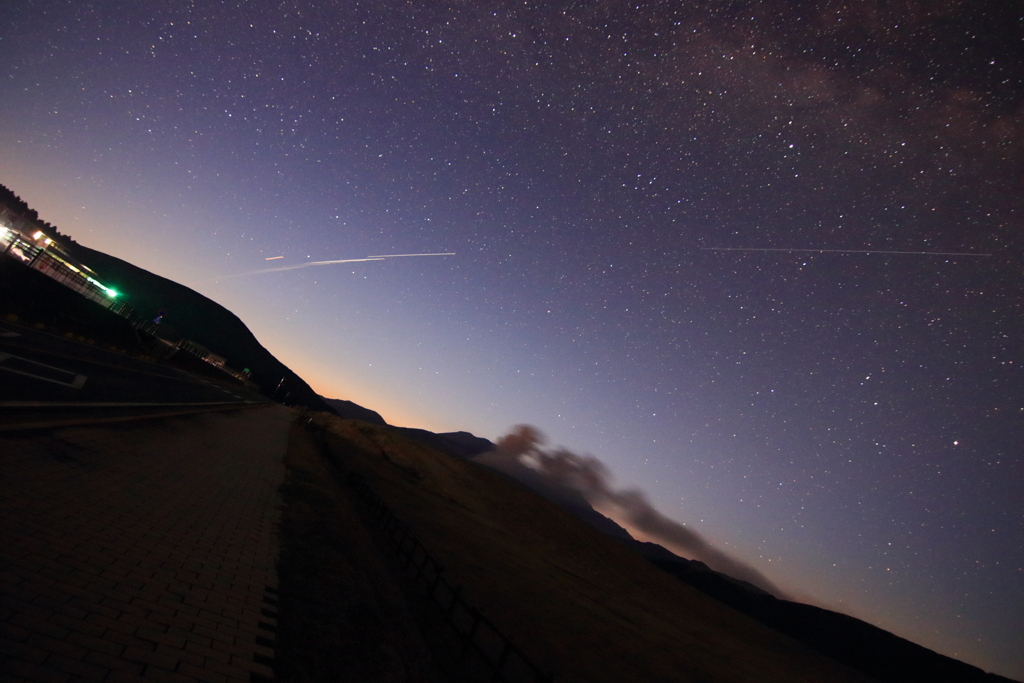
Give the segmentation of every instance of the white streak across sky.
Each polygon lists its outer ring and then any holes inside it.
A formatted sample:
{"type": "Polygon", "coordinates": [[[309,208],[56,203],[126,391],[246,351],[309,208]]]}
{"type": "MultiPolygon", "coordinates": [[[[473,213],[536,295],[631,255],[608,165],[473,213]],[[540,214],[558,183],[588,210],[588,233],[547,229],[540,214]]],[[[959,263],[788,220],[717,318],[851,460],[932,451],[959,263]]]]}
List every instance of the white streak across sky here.
{"type": "Polygon", "coordinates": [[[369,256],[368,259],[374,260],[390,258],[423,256],[444,256],[455,255],[454,251],[444,253],[432,253],[410,254],[393,254],[369,256]]]}
{"type": "MultiPolygon", "coordinates": [[[[453,256],[456,252],[438,253],[402,254],[375,255],[362,258],[319,261],[252,271],[223,276],[222,279],[242,277],[308,268],[311,267],[332,265],[346,263],[377,261],[381,261],[391,258],[406,257],[453,256]]],[[[278,256],[267,260],[275,260],[283,257],[278,256]]]]}
{"type": "Polygon", "coordinates": [[[815,253],[836,253],[869,255],[878,254],[923,255],[936,256],[986,257],[993,256],[989,253],[941,252],[919,251],[903,251],[868,249],[823,249],[801,248],[751,248],[729,247],[702,247],[701,250],[708,251],[732,251],[755,252],[792,252],[815,253]]]}

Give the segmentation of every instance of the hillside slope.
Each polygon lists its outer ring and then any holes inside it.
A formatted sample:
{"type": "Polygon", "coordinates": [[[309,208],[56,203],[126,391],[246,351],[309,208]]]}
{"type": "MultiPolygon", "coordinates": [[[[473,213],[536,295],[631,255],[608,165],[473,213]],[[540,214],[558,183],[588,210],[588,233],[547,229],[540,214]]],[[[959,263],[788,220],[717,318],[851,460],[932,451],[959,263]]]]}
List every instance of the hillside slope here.
{"type": "MultiPolygon", "coordinates": [[[[144,319],[153,319],[161,311],[168,312],[157,332],[158,336],[173,342],[183,338],[196,342],[225,359],[228,366],[237,370],[250,369],[252,379],[266,395],[280,401],[321,411],[334,412],[306,383],[264,348],[241,320],[226,308],[189,288],[115,257],[83,246],[51,224],[40,219],[38,213],[10,189],[0,184],[0,211],[5,217],[4,222],[22,232],[38,230],[57,244],[71,256],[95,272],[101,281],[121,293],[119,300],[128,304],[144,319]]],[[[52,289],[53,279],[43,285],[58,294],[37,302],[29,302],[33,294],[23,286],[23,281],[39,280],[34,272],[22,272],[23,263],[5,263],[2,286],[5,296],[18,297],[24,310],[26,303],[35,308],[33,314],[55,320],[69,317],[91,328],[102,328],[115,337],[124,335],[124,319],[68,293],[66,288],[52,289]]]]}
{"type": "Polygon", "coordinates": [[[781,599],[748,583],[713,570],[702,562],[679,557],[660,545],[634,540],[622,527],[593,509],[587,500],[576,490],[550,478],[512,458],[496,453],[486,453],[474,459],[476,463],[502,473],[628,547],[660,569],[707,595],[806,645],[883,683],[931,683],[939,680],[954,683],[1012,683],[1007,679],[985,672],[979,668],[932,651],[861,620],[815,606],[781,599]]]}
{"type": "Polygon", "coordinates": [[[259,385],[263,393],[277,400],[321,411],[334,412],[303,379],[290,370],[267,350],[236,315],[221,305],[185,286],[107,254],[73,243],[66,245],[74,257],[89,265],[111,287],[126,294],[126,301],[145,318],[152,318],[161,310],[169,312],[164,321],[183,337],[196,341],[227,360],[227,365],[239,370],[251,369],[251,379],[259,385]],[[283,377],[283,384],[277,388],[283,377]]]}
{"type": "Polygon", "coordinates": [[[466,595],[542,668],[555,673],[558,681],[594,683],[632,681],[808,681],[862,682],[870,680],[682,583],[558,507],[496,473],[446,455],[379,426],[317,414],[312,422],[324,431],[324,442],[342,476],[356,472],[396,513],[446,568],[447,580],[464,585],[466,595]]]}

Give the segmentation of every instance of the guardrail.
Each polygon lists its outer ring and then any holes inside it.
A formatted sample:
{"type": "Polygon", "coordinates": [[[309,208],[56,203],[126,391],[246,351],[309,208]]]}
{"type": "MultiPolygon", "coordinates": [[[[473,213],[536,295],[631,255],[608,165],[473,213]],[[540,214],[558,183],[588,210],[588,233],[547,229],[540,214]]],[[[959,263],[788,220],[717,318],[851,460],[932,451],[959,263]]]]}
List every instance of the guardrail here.
{"type": "Polygon", "coordinates": [[[444,568],[357,474],[349,474],[348,481],[366,504],[372,517],[400,560],[404,570],[413,570],[415,582],[422,583],[430,600],[441,610],[445,622],[451,626],[462,643],[461,655],[464,659],[474,650],[491,671],[491,681],[501,683],[551,683],[553,675],[545,673],[536,665],[500,631],[498,627],[462,596],[462,586],[452,586],[443,575],[444,568]]]}

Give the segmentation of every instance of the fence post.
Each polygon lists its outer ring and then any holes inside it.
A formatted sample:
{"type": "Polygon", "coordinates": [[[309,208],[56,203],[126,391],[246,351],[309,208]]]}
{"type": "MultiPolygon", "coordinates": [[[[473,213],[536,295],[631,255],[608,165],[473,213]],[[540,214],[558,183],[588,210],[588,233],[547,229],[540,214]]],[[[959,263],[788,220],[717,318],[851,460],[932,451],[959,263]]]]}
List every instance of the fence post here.
{"type": "Polygon", "coordinates": [[[509,641],[503,637],[503,648],[501,653],[495,666],[494,675],[491,682],[505,679],[501,672],[507,661],[510,649],[509,641]]]}
{"type": "Polygon", "coordinates": [[[422,562],[417,564],[416,565],[415,581],[425,580],[424,571],[428,562],[428,561],[432,561],[432,557],[427,553],[424,547],[424,554],[422,562]]]}
{"type": "Polygon", "coordinates": [[[429,594],[432,599],[435,597],[437,589],[439,585],[442,578],[442,572],[444,571],[444,567],[438,564],[435,559],[434,563],[435,567],[435,575],[433,583],[430,589],[429,594]]]}
{"type": "MultiPolygon", "coordinates": [[[[404,562],[402,569],[407,570],[410,564],[413,562],[416,549],[419,544],[418,539],[412,537],[412,543],[404,562]]],[[[404,539],[403,540],[403,548],[404,546],[404,539]]]]}
{"type": "Polygon", "coordinates": [[[464,645],[462,653],[463,658],[467,654],[475,638],[481,619],[480,612],[474,608],[472,609],[473,617],[473,622],[471,627],[464,640],[464,645]]]}
{"type": "Polygon", "coordinates": [[[460,600],[463,587],[461,584],[457,585],[453,593],[452,599],[447,610],[446,611],[449,621],[451,621],[454,610],[457,603],[460,600]]]}

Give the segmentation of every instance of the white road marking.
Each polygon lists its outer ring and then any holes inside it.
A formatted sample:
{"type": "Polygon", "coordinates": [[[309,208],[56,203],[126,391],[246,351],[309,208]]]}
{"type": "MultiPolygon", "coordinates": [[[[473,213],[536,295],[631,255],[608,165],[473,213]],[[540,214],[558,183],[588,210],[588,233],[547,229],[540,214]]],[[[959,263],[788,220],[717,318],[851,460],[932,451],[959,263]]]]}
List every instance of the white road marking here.
{"type": "Polygon", "coordinates": [[[10,354],[5,352],[0,352],[0,369],[12,373],[17,374],[52,383],[77,389],[81,389],[88,377],[74,372],[10,354]],[[47,370],[54,371],[49,373],[49,377],[38,374],[47,370]],[[65,376],[69,381],[61,381],[61,375],[65,376]],[[24,368],[8,367],[12,364],[24,368]],[[35,368],[45,369],[40,370],[35,368]]]}
{"type": "MultiPolygon", "coordinates": [[[[153,402],[53,402],[31,401],[0,401],[0,408],[91,408],[102,407],[106,408],[119,407],[135,408],[140,407],[193,407],[238,405],[237,402],[222,401],[214,402],[171,402],[167,403],[153,402]]],[[[247,404],[258,403],[250,400],[242,402],[247,404]]]]}

